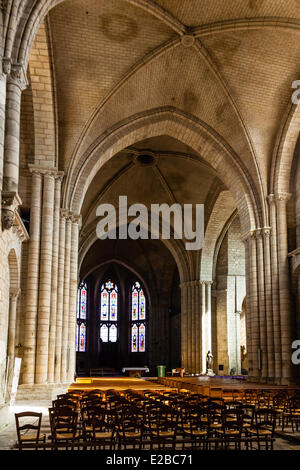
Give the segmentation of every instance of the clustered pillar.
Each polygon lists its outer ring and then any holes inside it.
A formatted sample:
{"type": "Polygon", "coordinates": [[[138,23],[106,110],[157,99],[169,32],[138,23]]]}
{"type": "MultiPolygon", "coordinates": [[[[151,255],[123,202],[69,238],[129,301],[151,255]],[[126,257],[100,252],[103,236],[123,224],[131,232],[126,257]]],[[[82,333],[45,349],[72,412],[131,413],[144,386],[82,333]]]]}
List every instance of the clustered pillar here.
{"type": "Polygon", "coordinates": [[[15,210],[21,203],[18,193],[19,167],[20,127],[21,94],[27,85],[26,74],[21,64],[11,64],[10,59],[2,59],[0,74],[0,191],[2,191],[2,202],[1,215],[2,229],[10,229],[13,224],[15,216],[15,210]]]}
{"type": "Polygon", "coordinates": [[[182,366],[190,373],[201,373],[206,371],[206,355],[208,350],[211,350],[211,296],[211,281],[189,281],[181,284],[182,299],[181,320],[181,348],[182,366]]]}
{"type": "Polygon", "coordinates": [[[244,238],[246,251],[247,307],[246,319],[247,323],[247,347],[249,371],[249,379],[253,381],[267,382],[283,384],[289,384],[293,382],[291,362],[291,352],[292,338],[288,268],[288,258],[286,206],[289,194],[271,194],[268,198],[270,210],[270,226],[250,231],[244,238]]]}
{"type": "Polygon", "coordinates": [[[30,224],[30,238],[28,252],[28,276],[24,339],[23,376],[23,384],[72,383],[75,371],[75,344],[77,281],[77,266],[79,227],[80,217],[66,210],[61,210],[61,185],[63,174],[54,168],[44,168],[31,165],[32,181],[31,215],[30,224]]]}

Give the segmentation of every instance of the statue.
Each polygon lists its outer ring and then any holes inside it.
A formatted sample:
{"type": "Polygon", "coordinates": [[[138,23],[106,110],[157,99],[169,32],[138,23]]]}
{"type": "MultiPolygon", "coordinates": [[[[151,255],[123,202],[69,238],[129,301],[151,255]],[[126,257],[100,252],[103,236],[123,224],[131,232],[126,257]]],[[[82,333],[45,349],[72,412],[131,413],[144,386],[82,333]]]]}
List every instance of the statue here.
{"type": "Polygon", "coordinates": [[[213,356],[211,352],[209,350],[206,357],[206,375],[213,376],[215,375],[213,371],[213,356]]]}

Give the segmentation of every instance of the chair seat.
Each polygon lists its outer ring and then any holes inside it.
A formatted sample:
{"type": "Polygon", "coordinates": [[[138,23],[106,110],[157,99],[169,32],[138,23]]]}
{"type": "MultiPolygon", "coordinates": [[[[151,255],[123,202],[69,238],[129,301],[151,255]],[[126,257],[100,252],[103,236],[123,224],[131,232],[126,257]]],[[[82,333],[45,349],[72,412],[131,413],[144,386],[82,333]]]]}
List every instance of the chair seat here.
{"type": "Polygon", "coordinates": [[[156,431],[155,434],[156,435],[164,437],[169,437],[174,436],[174,431],[156,431]]]}
{"type": "MultiPolygon", "coordinates": [[[[71,432],[57,432],[56,435],[56,439],[72,439],[73,437],[73,433],[71,432]]],[[[74,439],[77,439],[79,437],[79,433],[76,433],[74,437],[74,439]]]]}
{"type": "Polygon", "coordinates": [[[265,429],[257,429],[259,430],[253,429],[249,429],[249,431],[248,432],[252,434],[267,435],[271,435],[272,433],[272,431],[265,429]]]}
{"type": "Polygon", "coordinates": [[[232,435],[236,435],[240,434],[240,431],[238,430],[224,430],[226,431],[221,430],[217,430],[218,435],[219,434],[232,435]]]}
{"type": "Polygon", "coordinates": [[[135,431],[137,432],[126,432],[124,433],[125,437],[140,437],[141,433],[140,435],[140,431],[135,431]]]}
{"type": "Polygon", "coordinates": [[[104,438],[102,439],[110,438],[112,437],[112,433],[110,432],[96,432],[95,435],[96,439],[99,439],[104,438]]]}
{"type": "Polygon", "coordinates": [[[195,430],[185,433],[192,436],[202,436],[207,435],[207,431],[205,430],[195,430]]]}
{"type": "Polygon", "coordinates": [[[93,429],[94,428],[90,425],[86,425],[84,429],[86,430],[84,431],[92,431],[93,429]]]}
{"type": "MultiPolygon", "coordinates": [[[[23,441],[27,440],[32,441],[33,439],[33,441],[37,440],[37,433],[26,433],[28,434],[24,434],[20,436],[21,440],[23,441]]],[[[42,438],[38,439],[41,440],[41,439],[42,438]]]]}

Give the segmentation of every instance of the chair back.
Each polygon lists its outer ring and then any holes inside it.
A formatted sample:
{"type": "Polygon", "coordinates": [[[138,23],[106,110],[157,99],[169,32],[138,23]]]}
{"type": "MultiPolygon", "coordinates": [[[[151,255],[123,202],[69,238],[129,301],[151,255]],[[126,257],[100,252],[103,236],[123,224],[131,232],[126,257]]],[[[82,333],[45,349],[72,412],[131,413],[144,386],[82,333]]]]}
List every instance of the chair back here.
{"type": "Polygon", "coordinates": [[[223,431],[234,431],[241,435],[243,430],[243,426],[244,414],[243,410],[236,408],[238,409],[229,409],[223,410],[222,415],[222,425],[223,431]]]}
{"type": "Polygon", "coordinates": [[[68,439],[74,440],[76,435],[77,430],[78,412],[74,411],[69,408],[57,407],[59,408],[49,408],[49,417],[52,437],[55,442],[60,434],[68,435],[68,439]]]}
{"type": "Polygon", "coordinates": [[[19,447],[21,447],[23,443],[28,442],[34,443],[38,443],[40,435],[41,424],[42,418],[42,413],[28,411],[28,412],[15,413],[15,419],[16,427],[18,442],[19,447]],[[31,431],[28,434],[28,438],[26,438],[27,431],[31,431]],[[31,418],[35,418],[34,420],[31,418]],[[34,438],[32,437],[34,434],[34,438]]]}
{"type": "Polygon", "coordinates": [[[277,414],[275,410],[263,408],[259,409],[259,408],[255,410],[255,425],[257,429],[267,429],[271,431],[273,437],[275,430],[277,414]]]}

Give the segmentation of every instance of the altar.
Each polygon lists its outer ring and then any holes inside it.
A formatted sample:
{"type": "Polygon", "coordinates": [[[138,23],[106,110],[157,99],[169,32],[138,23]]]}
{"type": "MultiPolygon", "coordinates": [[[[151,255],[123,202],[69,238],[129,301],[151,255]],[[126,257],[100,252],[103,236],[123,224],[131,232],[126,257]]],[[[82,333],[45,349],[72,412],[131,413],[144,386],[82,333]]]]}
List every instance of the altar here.
{"type": "Polygon", "coordinates": [[[142,373],[149,373],[149,368],[147,367],[125,367],[122,369],[122,373],[124,373],[128,372],[130,377],[141,377],[142,373]]]}

